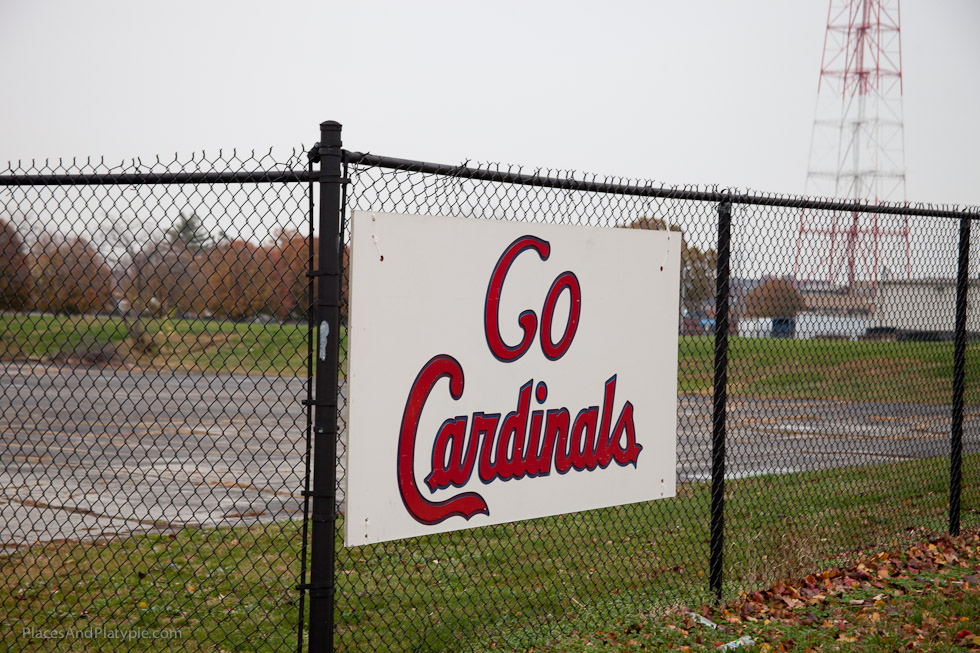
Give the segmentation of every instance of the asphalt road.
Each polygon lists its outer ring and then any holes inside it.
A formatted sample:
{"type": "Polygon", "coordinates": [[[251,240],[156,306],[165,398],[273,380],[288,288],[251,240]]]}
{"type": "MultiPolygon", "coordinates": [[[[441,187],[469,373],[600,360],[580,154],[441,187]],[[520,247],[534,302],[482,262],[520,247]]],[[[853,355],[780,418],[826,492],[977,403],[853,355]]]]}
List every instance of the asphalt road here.
{"type": "MultiPolygon", "coordinates": [[[[187,526],[214,526],[295,518],[302,514],[305,438],[304,380],[228,374],[164,373],[24,363],[0,363],[0,547],[10,549],[53,540],[95,540],[137,532],[174,530],[187,526]]],[[[729,404],[727,478],[811,470],[949,455],[950,411],[949,406],[730,398],[729,404]]],[[[686,396],[680,399],[678,411],[678,481],[684,482],[710,479],[711,398],[686,396]]],[[[980,451],[980,407],[966,407],[965,451],[980,451]]],[[[346,385],[338,399],[346,405],[346,385]]]]}
{"type": "Polygon", "coordinates": [[[0,547],[18,547],[41,541],[111,537],[136,531],[169,530],[189,525],[209,526],[290,518],[302,514],[305,438],[304,380],[229,374],[157,373],[95,368],[5,363],[0,368],[0,547]]]}
{"type": "MultiPolygon", "coordinates": [[[[946,405],[869,402],[851,402],[744,398],[729,398],[727,409],[726,478],[786,473],[903,461],[933,457],[948,457],[950,453],[951,407],[946,405]]],[[[712,426],[711,397],[681,397],[678,408],[678,482],[706,480],[711,478],[710,449],[712,426]]],[[[966,406],[964,413],[963,453],[980,452],[980,406],[966,406]]]]}

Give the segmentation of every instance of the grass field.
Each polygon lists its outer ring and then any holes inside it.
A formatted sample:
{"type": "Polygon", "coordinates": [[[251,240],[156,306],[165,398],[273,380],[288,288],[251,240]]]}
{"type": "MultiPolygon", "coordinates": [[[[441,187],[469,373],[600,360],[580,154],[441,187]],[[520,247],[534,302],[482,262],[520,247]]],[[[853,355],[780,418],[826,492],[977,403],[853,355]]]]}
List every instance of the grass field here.
{"type": "MultiPolygon", "coordinates": [[[[953,342],[909,342],[729,338],[729,395],[874,401],[900,401],[920,403],[947,403],[951,402],[953,342]]],[[[8,314],[0,317],[0,360],[49,359],[63,352],[91,348],[92,343],[111,342],[117,346],[127,363],[154,369],[284,375],[306,375],[307,332],[304,324],[264,324],[207,320],[160,319],[143,323],[155,344],[155,354],[137,353],[122,317],[76,317],[8,314]]],[[[685,336],[680,339],[678,388],[684,394],[708,394],[712,389],[714,364],[713,338],[706,336],[685,336]]],[[[966,403],[980,403],[980,346],[967,347],[966,403]]],[[[345,359],[346,331],[342,331],[341,361],[345,359]]]]}
{"type": "Polygon", "coordinates": [[[184,647],[188,650],[295,650],[298,610],[297,593],[292,589],[298,576],[301,541],[299,522],[283,522],[245,527],[207,530],[186,529],[175,535],[141,535],[102,545],[70,543],[41,546],[0,560],[3,593],[2,640],[4,650],[89,651],[101,646],[105,650],[153,651],[184,647]],[[98,627],[123,630],[178,631],[180,638],[113,641],[105,639],[29,639],[22,630],[33,626],[37,630],[81,630],[98,627]]]}
{"type": "Polygon", "coordinates": [[[889,653],[901,650],[947,652],[953,650],[980,651],[980,530],[964,531],[958,536],[925,537],[906,548],[886,548],[849,566],[783,580],[720,605],[687,606],[664,614],[641,612],[609,622],[596,630],[574,633],[537,650],[550,652],[711,651],[733,641],[748,653],[772,653],[790,651],[852,651],[889,653]]]}
{"type": "MultiPolygon", "coordinates": [[[[732,337],[729,341],[728,395],[864,401],[898,401],[920,403],[951,403],[953,342],[909,342],[826,340],[764,339],[732,337]]],[[[711,393],[714,365],[713,337],[681,337],[679,360],[679,392],[693,394],[711,393]]],[[[980,401],[980,346],[967,346],[965,401],[970,404],[980,401]]]]}
{"type": "MultiPolygon", "coordinates": [[[[303,324],[267,324],[210,320],[166,319],[143,320],[143,328],[153,341],[155,352],[138,351],[124,319],[120,317],[107,317],[32,315],[8,315],[0,316],[0,360],[35,359],[50,359],[60,354],[92,349],[108,342],[118,349],[124,363],[152,369],[296,376],[306,374],[307,346],[307,327],[303,324]]],[[[342,343],[346,337],[342,330],[342,343]]]]}
{"type": "MultiPolygon", "coordinates": [[[[706,484],[682,485],[674,499],[341,550],[337,562],[337,637],[340,650],[525,650],[575,633],[603,627],[611,619],[681,604],[698,605],[707,600],[709,488],[706,484]]],[[[299,575],[300,524],[290,522],[210,530],[187,529],[174,536],[142,535],[107,544],[52,544],[0,558],[0,581],[3,587],[2,642],[14,651],[24,646],[22,627],[178,628],[188,650],[287,650],[294,646],[298,601],[294,587],[299,575]]],[[[745,589],[766,587],[776,580],[840,564],[864,552],[905,544],[914,528],[940,533],[946,528],[948,460],[934,459],[905,463],[729,481],[726,517],[726,597],[745,589]]],[[[964,526],[980,523],[980,478],[966,474],[963,497],[964,526]]],[[[29,642],[39,650],[86,650],[85,642],[29,642]]],[[[153,650],[163,642],[120,642],[119,650],[153,650]]],[[[980,455],[965,456],[965,470],[980,469],[980,455]]]]}

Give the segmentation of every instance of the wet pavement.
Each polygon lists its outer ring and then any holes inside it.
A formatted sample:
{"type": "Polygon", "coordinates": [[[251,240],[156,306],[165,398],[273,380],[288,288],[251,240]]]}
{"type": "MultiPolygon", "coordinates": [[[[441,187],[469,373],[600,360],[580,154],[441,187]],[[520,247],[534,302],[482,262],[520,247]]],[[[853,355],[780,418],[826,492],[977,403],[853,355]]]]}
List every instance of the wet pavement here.
{"type": "MultiPolygon", "coordinates": [[[[170,531],[187,526],[216,526],[300,518],[303,512],[306,436],[305,379],[249,375],[164,372],[48,365],[39,363],[1,363],[0,378],[0,547],[10,549],[53,540],[94,540],[147,531],[170,531]]],[[[883,463],[949,455],[950,406],[917,404],[736,398],[729,399],[726,478],[883,463]]],[[[712,409],[710,397],[682,396],[678,406],[678,482],[710,480],[712,409]]],[[[965,408],[964,451],[980,452],[980,407],[965,408]]],[[[340,406],[346,406],[346,385],[341,388],[340,406]]],[[[343,455],[345,431],[338,452],[343,455]]]]}

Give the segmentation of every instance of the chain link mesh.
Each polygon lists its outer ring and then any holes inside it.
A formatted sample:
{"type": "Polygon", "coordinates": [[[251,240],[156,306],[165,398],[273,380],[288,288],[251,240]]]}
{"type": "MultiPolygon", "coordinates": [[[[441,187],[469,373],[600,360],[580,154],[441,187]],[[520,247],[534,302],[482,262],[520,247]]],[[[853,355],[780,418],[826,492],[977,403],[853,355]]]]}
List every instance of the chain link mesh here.
{"type": "MultiPolygon", "coordinates": [[[[638,504],[337,551],[338,640],[343,650],[472,650],[528,648],[548,638],[586,627],[597,619],[634,614],[639,607],[703,601],[707,594],[709,496],[701,480],[710,475],[710,397],[704,395],[712,380],[711,340],[702,336],[682,341],[683,394],[678,416],[678,499],[638,504]]],[[[692,265],[703,273],[714,266],[712,239],[716,237],[715,204],[617,194],[598,194],[545,186],[507,184],[351,164],[347,209],[455,216],[484,219],[648,229],[668,226],[683,230],[692,265]]],[[[688,280],[685,303],[692,306],[714,296],[714,275],[688,280]]],[[[624,179],[585,177],[561,171],[533,170],[537,177],[628,184],[624,179]]],[[[641,327],[637,326],[622,336],[643,338],[641,327]]],[[[490,166],[493,170],[521,174],[521,169],[490,166]]],[[[338,474],[344,473],[341,454],[338,474]]]]}
{"type": "MultiPolygon", "coordinates": [[[[976,409],[979,402],[975,396],[965,398],[965,411],[963,429],[964,453],[969,452],[974,455],[964,455],[962,468],[963,496],[961,500],[961,528],[974,530],[980,527],[980,456],[975,455],[980,441],[980,420],[977,416],[976,409]]],[[[968,384],[975,384],[980,376],[980,343],[975,340],[968,342],[966,348],[966,362],[965,377],[968,384]]],[[[968,310],[974,307],[979,300],[973,299],[969,305],[968,310]]]]}
{"type": "Polygon", "coordinates": [[[296,649],[304,552],[307,414],[300,401],[308,395],[309,220],[311,199],[307,183],[158,183],[162,175],[307,170],[304,150],[286,154],[235,152],[109,165],[103,159],[12,163],[2,175],[32,177],[71,176],[60,185],[7,185],[0,188],[0,247],[3,251],[0,291],[0,566],[3,584],[3,647],[7,650],[165,650],[296,649]]]}
{"type": "MultiPolygon", "coordinates": [[[[753,196],[756,203],[734,203],[732,217],[727,419],[727,451],[723,596],[843,563],[864,551],[948,528],[950,414],[958,224],[955,219],[913,215],[924,207],[909,208],[909,269],[886,271],[874,284],[861,270],[849,285],[839,277],[794,279],[794,272],[825,266],[829,244],[813,242],[814,223],[841,224],[835,247],[847,247],[847,227],[855,215],[768,205],[806,202],[807,198],[753,196]],[[796,249],[802,233],[811,241],[796,249]]],[[[483,164],[478,170],[524,177],[517,184],[488,180],[448,170],[440,175],[394,159],[389,165],[350,164],[347,209],[619,228],[676,229],[683,233],[677,429],[678,491],[673,499],[347,549],[337,547],[337,639],[342,650],[528,650],[573,631],[585,631],[680,604],[695,605],[714,599],[708,590],[712,414],[718,215],[716,202],[679,199],[698,192],[718,194],[718,188],[670,188],[632,180],[483,164]],[[570,191],[569,184],[621,185],[623,192],[570,191]]],[[[963,493],[964,526],[977,525],[980,437],[975,344],[967,352],[963,493]]],[[[623,325],[613,337],[644,338],[640,325],[623,325]]],[[[863,225],[877,219],[870,208],[857,216],[863,225]]],[[[343,446],[338,461],[339,486],[343,486],[343,446]]],[[[980,334],[980,321],[971,316],[971,335],[980,334]]],[[[642,287],[642,278],[622,281],[642,287]]]]}
{"type": "MultiPolygon", "coordinates": [[[[748,477],[730,486],[726,506],[726,581],[730,592],[766,587],[781,579],[797,577],[847,562],[869,549],[891,550],[926,533],[944,532],[949,526],[951,413],[959,220],[911,214],[891,221],[908,225],[904,235],[874,238],[875,225],[885,221],[874,215],[738,204],[733,220],[733,309],[738,326],[729,351],[728,455],[730,478],[748,477]],[[839,227],[815,234],[809,230],[815,222],[839,227]]],[[[965,375],[964,459],[975,471],[980,444],[978,436],[980,388],[975,372],[965,375]]],[[[964,507],[978,508],[977,475],[963,474],[964,507]]],[[[977,305],[971,289],[969,337],[978,337],[977,305]]]]}
{"type": "MultiPolygon", "coordinates": [[[[724,571],[723,597],[821,569],[948,527],[958,220],[915,207],[880,222],[875,207],[846,212],[798,208],[808,199],[719,192],[719,188],[671,187],[564,171],[481,165],[482,172],[522,175],[517,183],[402,166],[349,163],[345,209],[616,228],[673,229],[683,233],[679,329],[676,498],[353,548],[342,548],[347,430],[346,349],[341,341],[338,408],[335,642],[341,651],[531,649],[567,634],[714,598],[709,579],[718,197],[731,197],[724,571]]],[[[101,160],[17,163],[0,174],[22,180],[0,188],[0,454],[0,534],[7,649],[115,650],[125,634],[132,649],[302,649],[308,528],[304,490],[308,490],[312,334],[309,319],[314,188],[298,181],[161,183],[166,174],[306,171],[306,154],[300,149],[285,157],[236,153],[110,165],[101,160]],[[25,180],[53,175],[75,179],[45,186],[25,180]]],[[[972,282],[967,313],[961,516],[964,529],[980,526],[980,320],[972,282]]],[[[612,337],[645,338],[641,325],[622,325],[612,337]]]]}

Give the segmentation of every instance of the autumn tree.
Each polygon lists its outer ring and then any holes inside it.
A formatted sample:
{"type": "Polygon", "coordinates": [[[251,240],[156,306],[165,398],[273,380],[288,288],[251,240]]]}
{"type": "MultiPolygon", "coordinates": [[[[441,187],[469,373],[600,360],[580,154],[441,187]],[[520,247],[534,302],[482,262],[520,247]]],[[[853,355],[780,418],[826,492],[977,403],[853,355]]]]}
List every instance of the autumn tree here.
{"type": "MultiPolygon", "coordinates": [[[[309,267],[309,239],[294,230],[282,230],[269,248],[269,254],[274,276],[272,280],[277,314],[280,318],[303,318],[309,305],[310,280],[307,274],[309,267]]],[[[343,251],[341,264],[344,271],[341,282],[341,321],[346,320],[349,279],[349,249],[346,245],[343,251]]],[[[314,236],[312,244],[314,255],[314,269],[318,268],[319,239],[314,236]]]]}
{"type": "Polygon", "coordinates": [[[202,273],[206,281],[204,296],[208,309],[216,316],[239,320],[268,310],[276,305],[272,280],[274,275],[268,251],[244,240],[233,240],[203,252],[202,273]]]}
{"type": "Polygon", "coordinates": [[[24,310],[29,306],[33,284],[27,254],[22,240],[13,225],[7,221],[0,219],[0,311],[17,311],[24,310]]]}
{"type": "Polygon", "coordinates": [[[125,294],[128,301],[139,313],[162,314],[175,314],[202,313],[211,309],[211,290],[208,275],[214,273],[214,266],[208,267],[208,261],[216,248],[227,240],[224,231],[207,229],[196,212],[182,211],[169,228],[160,232],[134,252],[125,279],[125,294]]]}
{"type": "Polygon", "coordinates": [[[111,271],[98,251],[90,242],[81,236],[62,238],[50,236],[39,241],[35,247],[33,273],[36,300],[35,307],[41,311],[68,314],[75,314],[105,311],[111,304],[113,295],[113,283],[111,271]]]}
{"type": "Polygon", "coordinates": [[[202,279],[198,278],[200,259],[181,241],[158,240],[147,244],[133,256],[125,282],[126,299],[140,312],[167,314],[174,312],[182,314],[194,311],[202,311],[207,307],[201,296],[202,279]]]}
{"type": "MultiPolygon", "coordinates": [[[[274,311],[279,318],[300,317],[304,314],[309,303],[309,279],[306,275],[309,268],[309,240],[297,231],[282,229],[268,248],[268,254],[273,276],[270,280],[273,289],[274,311]]],[[[318,239],[314,238],[314,252],[318,251],[318,239]]]]}
{"type": "Polygon", "coordinates": [[[666,230],[681,233],[681,289],[682,309],[689,314],[698,312],[704,303],[714,299],[717,255],[714,249],[702,250],[689,244],[678,225],[670,225],[660,218],[643,217],[634,220],[626,226],[631,229],[666,230]]]}
{"type": "Polygon", "coordinates": [[[805,309],[805,302],[802,296],[794,286],[790,279],[768,279],[748,293],[744,300],[744,314],[749,317],[776,318],[795,318],[797,314],[805,309]]]}

